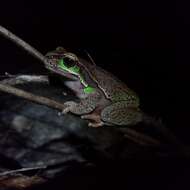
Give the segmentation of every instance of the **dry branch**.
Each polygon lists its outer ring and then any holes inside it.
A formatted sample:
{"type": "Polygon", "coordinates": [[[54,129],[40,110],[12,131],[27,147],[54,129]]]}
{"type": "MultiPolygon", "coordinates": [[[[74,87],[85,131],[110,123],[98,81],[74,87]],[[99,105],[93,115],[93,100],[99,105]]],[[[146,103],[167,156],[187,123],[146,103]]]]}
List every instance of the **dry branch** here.
{"type": "Polygon", "coordinates": [[[12,75],[8,74],[8,77],[10,77],[1,81],[0,82],[1,84],[12,85],[10,86],[14,85],[18,85],[32,82],[33,83],[44,83],[48,84],[49,83],[49,79],[47,75],[12,75]]]}
{"type": "Polygon", "coordinates": [[[46,61],[46,57],[43,55],[37,50],[33,47],[17,36],[2,26],[0,24],[0,34],[2,35],[6,38],[10,40],[15,43],[15,44],[19,46],[33,56],[38,59],[42,62],[45,63],[46,61]]]}
{"type": "Polygon", "coordinates": [[[11,175],[18,173],[23,172],[34,170],[38,170],[45,169],[48,167],[46,166],[36,166],[38,167],[24,168],[13,170],[11,170],[3,172],[0,173],[0,177],[4,176],[11,175]]]}
{"type": "Polygon", "coordinates": [[[61,110],[62,110],[66,107],[64,105],[48,98],[36,95],[33,94],[17,88],[11,86],[6,84],[1,84],[0,82],[0,91],[1,91],[15,95],[31,101],[39,104],[45,105],[49,107],[61,110]]]}

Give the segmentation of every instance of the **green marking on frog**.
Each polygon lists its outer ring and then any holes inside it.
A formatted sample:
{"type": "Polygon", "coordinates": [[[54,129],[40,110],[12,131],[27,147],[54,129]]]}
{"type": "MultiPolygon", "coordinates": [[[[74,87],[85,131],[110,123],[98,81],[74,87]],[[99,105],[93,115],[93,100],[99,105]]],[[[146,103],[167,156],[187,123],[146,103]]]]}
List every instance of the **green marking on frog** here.
{"type": "Polygon", "coordinates": [[[58,66],[62,69],[73,74],[77,75],[78,77],[79,73],[79,69],[80,70],[78,66],[68,67],[65,65],[64,59],[60,59],[58,62],[58,66]]]}
{"type": "Polygon", "coordinates": [[[78,66],[75,66],[71,67],[68,69],[76,73],[79,73],[79,69],[80,70],[78,66]]]}
{"type": "Polygon", "coordinates": [[[80,74],[79,76],[80,82],[85,86],[83,87],[88,87],[88,85],[84,79],[80,74]]]}
{"type": "Polygon", "coordinates": [[[88,86],[84,88],[84,92],[88,94],[88,93],[92,93],[96,90],[92,87],[88,86]]]}
{"type": "Polygon", "coordinates": [[[85,93],[92,93],[96,90],[94,88],[89,86],[81,75],[80,72],[80,68],[77,66],[76,65],[72,67],[67,67],[65,64],[64,59],[60,59],[58,62],[58,66],[65,71],[69,72],[70,73],[78,76],[80,80],[80,81],[84,86],[85,88],[83,89],[85,93]]]}

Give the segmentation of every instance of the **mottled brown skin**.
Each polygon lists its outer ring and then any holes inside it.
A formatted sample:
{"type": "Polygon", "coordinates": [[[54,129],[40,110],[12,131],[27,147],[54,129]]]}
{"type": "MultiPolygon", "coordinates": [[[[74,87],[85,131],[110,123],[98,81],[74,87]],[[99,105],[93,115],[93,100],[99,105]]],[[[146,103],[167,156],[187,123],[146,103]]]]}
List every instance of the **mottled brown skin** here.
{"type": "Polygon", "coordinates": [[[63,113],[70,112],[81,116],[82,119],[86,119],[90,120],[89,125],[93,127],[97,127],[105,125],[134,125],[142,120],[142,114],[139,108],[139,100],[138,96],[121,81],[114,76],[110,73],[97,66],[94,64],[90,63],[83,59],[79,58],[75,55],[67,52],[62,48],[57,48],[56,50],[47,54],[47,58],[49,58],[49,63],[46,67],[56,73],[68,78],[70,80],[65,82],[65,85],[75,92],[76,96],[80,99],[79,103],[71,101],[65,103],[66,107],[63,111],[63,113]],[[58,60],[62,59],[68,58],[72,60],[80,69],[80,75],[84,78],[85,82],[95,89],[95,91],[91,93],[87,94],[83,91],[84,86],[81,83],[78,77],[72,74],[57,67],[58,60]]]}
{"type": "Polygon", "coordinates": [[[98,87],[99,88],[103,91],[107,99],[109,99],[113,102],[123,101],[127,101],[130,105],[137,107],[139,106],[139,99],[136,93],[127,87],[126,84],[121,81],[112,74],[107,71],[95,65],[93,65],[85,60],[79,58],[79,63],[90,76],[96,83],[98,87]]]}

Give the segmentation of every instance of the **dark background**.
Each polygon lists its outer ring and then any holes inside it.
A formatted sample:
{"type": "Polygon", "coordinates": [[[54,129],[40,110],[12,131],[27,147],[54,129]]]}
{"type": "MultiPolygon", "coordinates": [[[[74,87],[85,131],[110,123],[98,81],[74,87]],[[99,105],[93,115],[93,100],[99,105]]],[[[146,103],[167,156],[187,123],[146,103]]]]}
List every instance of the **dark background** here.
{"type": "MultiPolygon", "coordinates": [[[[98,65],[108,70],[117,76],[138,93],[141,99],[143,109],[147,112],[157,117],[161,117],[164,123],[185,142],[189,143],[189,120],[188,116],[189,110],[188,104],[189,100],[189,96],[188,91],[190,79],[189,72],[189,27],[190,23],[188,9],[188,5],[172,1],[146,1],[134,0],[122,2],[118,1],[103,1],[99,2],[85,1],[61,1],[56,0],[49,2],[19,1],[1,2],[0,9],[0,24],[7,28],[43,53],[54,49],[58,46],[63,46],[79,54],[85,56],[84,50],[88,51],[98,65]]],[[[39,62],[7,40],[0,37],[0,74],[3,75],[5,71],[12,74],[23,73],[48,73],[39,62]]]]}

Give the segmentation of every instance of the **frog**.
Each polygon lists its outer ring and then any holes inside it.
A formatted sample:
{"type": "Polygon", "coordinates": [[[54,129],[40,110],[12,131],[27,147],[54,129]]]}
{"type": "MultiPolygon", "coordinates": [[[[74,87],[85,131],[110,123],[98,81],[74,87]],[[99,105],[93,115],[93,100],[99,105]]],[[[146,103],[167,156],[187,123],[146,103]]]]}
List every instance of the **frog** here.
{"type": "Polygon", "coordinates": [[[65,78],[64,85],[74,92],[75,96],[80,100],[78,101],[66,101],[64,104],[65,107],[62,111],[63,114],[71,113],[79,116],[83,119],[88,120],[88,126],[93,127],[100,127],[105,125],[114,126],[112,125],[123,126],[128,126],[135,125],[142,121],[143,116],[142,112],[140,108],[140,101],[138,95],[123,82],[111,73],[96,65],[95,62],[90,59],[88,60],[80,57],[73,53],[69,52],[63,47],[59,47],[54,50],[49,52],[45,55],[47,60],[45,66],[48,70],[61,76],[65,78]]]}

